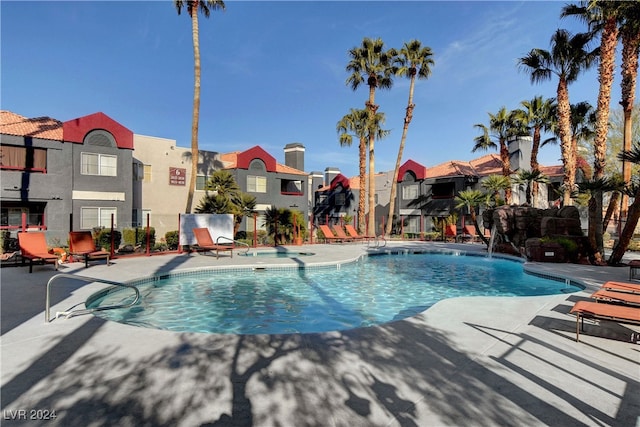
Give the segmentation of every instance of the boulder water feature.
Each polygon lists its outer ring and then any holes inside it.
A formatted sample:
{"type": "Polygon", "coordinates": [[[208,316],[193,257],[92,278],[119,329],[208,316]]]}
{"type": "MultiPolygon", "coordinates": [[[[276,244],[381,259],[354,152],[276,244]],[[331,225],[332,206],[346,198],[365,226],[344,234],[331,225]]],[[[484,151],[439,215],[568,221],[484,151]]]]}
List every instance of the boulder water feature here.
{"type": "Polygon", "coordinates": [[[581,262],[588,254],[588,242],[582,231],[580,216],[577,208],[573,206],[558,208],[540,209],[527,206],[502,206],[487,210],[483,214],[483,226],[495,231],[495,244],[491,247],[491,252],[498,252],[521,256],[525,256],[531,261],[560,262],[581,262]]]}

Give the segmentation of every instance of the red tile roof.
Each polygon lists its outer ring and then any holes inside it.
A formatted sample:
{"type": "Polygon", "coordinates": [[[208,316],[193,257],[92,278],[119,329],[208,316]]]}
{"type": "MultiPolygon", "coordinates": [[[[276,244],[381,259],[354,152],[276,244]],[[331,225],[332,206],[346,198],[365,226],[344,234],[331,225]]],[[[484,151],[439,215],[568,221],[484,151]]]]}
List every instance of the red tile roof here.
{"type": "MultiPolygon", "coordinates": [[[[233,152],[220,154],[220,160],[222,161],[224,169],[234,169],[238,167],[238,155],[244,152],[238,151],[233,152]]],[[[307,173],[291,167],[278,163],[276,163],[275,171],[278,173],[282,173],[298,175],[307,175],[307,173]]]]}
{"type": "Polygon", "coordinates": [[[27,118],[3,109],[0,113],[0,134],[20,136],[26,137],[26,136],[59,141],[63,141],[63,123],[50,117],[27,118]]]}

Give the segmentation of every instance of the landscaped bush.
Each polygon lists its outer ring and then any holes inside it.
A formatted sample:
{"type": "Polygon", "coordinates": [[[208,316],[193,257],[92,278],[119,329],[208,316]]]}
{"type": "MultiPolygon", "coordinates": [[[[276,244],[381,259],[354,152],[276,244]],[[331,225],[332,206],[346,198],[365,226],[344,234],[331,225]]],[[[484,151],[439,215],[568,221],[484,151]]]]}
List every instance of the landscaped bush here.
{"type": "Polygon", "coordinates": [[[165,234],[165,239],[167,246],[169,250],[177,250],[179,245],[179,232],[176,230],[172,231],[170,231],[165,234]]]}
{"type": "MultiPolygon", "coordinates": [[[[99,248],[104,248],[109,251],[111,247],[111,233],[110,229],[100,229],[95,232],[94,237],[97,243],[96,246],[99,248]]],[[[122,233],[117,230],[113,230],[113,237],[114,249],[119,248],[122,240],[122,233]]]]}
{"type": "MultiPolygon", "coordinates": [[[[123,231],[123,238],[125,244],[129,244],[135,246],[146,246],[146,227],[138,227],[136,228],[125,228],[123,231]]],[[[149,227],[149,233],[150,247],[153,247],[155,243],[155,230],[153,227],[149,227]]]]}

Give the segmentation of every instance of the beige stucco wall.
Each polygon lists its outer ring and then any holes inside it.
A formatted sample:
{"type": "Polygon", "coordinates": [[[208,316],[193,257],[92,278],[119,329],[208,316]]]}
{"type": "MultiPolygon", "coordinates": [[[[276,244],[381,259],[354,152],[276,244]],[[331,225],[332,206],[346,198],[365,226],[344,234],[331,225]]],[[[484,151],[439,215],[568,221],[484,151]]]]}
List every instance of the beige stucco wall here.
{"type": "MultiPolygon", "coordinates": [[[[142,210],[150,210],[150,225],[156,229],[156,240],[162,239],[167,231],[178,230],[178,214],[185,211],[191,168],[190,150],[185,148],[177,147],[175,140],[157,137],[134,134],[134,149],[133,158],[145,165],[151,165],[151,181],[134,181],[134,191],[139,193],[142,210]],[[171,167],[186,169],[185,185],[169,185],[169,172],[171,167]]],[[[204,191],[195,191],[192,209],[196,207],[204,195],[204,191]]],[[[142,225],[146,225],[146,215],[142,220],[142,225]]]]}

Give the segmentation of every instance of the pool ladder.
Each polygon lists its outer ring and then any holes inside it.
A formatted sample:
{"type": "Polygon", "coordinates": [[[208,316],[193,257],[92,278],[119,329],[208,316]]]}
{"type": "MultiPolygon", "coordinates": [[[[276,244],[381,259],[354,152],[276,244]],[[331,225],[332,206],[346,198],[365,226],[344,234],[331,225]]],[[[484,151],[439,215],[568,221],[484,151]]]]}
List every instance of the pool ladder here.
{"type": "Polygon", "coordinates": [[[140,292],[135,286],[118,282],[102,279],[65,273],[60,273],[50,278],[46,287],[45,316],[45,322],[48,323],[51,321],[50,316],[50,289],[53,282],[60,278],[67,278],[76,279],[88,282],[96,282],[108,284],[114,286],[129,288],[135,292],[135,298],[131,303],[106,306],[87,309],[81,309],[69,311],[57,312],[55,317],[56,319],[61,316],[68,318],[76,315],[87,314],[99,311],[122,308],[128,308],[136,304],[140,298],[140,292]]]}
{"type": "Polygon", "coordinates": [[[250,246],[246,243],[233,239],[223,236],[219,236],[216,240],[216,244],[219,244],[220,239],[222,239],[227,240],[231,242],[235,245],[245,246],[246,247],[246,251],[245,249],[244,254],[246,254],[249,252],[250,248],[250,246]]]}

